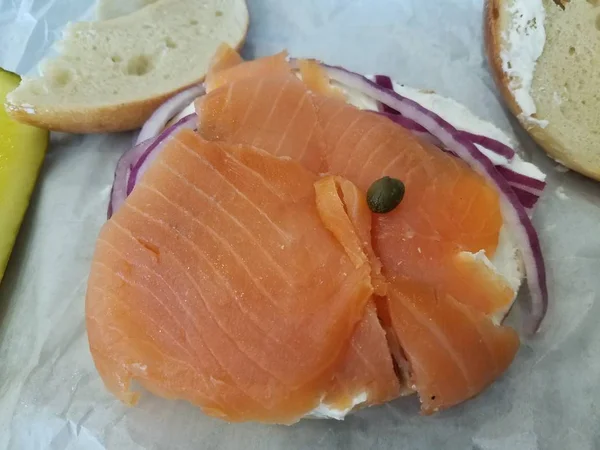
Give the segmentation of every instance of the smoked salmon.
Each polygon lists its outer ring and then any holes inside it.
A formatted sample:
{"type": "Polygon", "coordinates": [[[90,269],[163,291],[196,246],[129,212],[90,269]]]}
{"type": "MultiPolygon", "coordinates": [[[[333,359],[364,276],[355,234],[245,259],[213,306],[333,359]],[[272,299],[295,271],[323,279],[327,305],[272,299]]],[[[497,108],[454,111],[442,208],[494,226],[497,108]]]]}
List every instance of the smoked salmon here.
{"type": "MultiPolygon", "coordinates": [[[[487,262],[474,256],[481,252],[491,259],[495,252],[503,222],[498,195],[494,187],[460,160],[412,134],[383,116],[360,110],[339,98],[338,91],[325,86],[320,66],[309,61],[298,63],[306,91],[301,95],[299,85],[287,81],[294,68],[279,68],[277,76],[271,75],[267,64],[258,76],[259,61],[253,61],[252,73],[245,78],[239,76],[196,101],[200,131],[206,138],[241,144],[261,143],[260,148],[277,155],[283,154],[278,142],[289,140],[302,143],[302,151],[290,149],[285,155],[307,165],[306,161],[320,161],[320,171],[344,177],[364,192],[378,178],[388,176],[402,180],[406,187],[406,194],[400,206],[388,214],[374,216],[372,235],[373,247],[383,267],[382,272],[395,292],[401,292],[405,284],[399,280],[407,279],[421,283],[430,289],[424,291],[432,303],[445,296],[465,306],[491,324],[494,316],[508,307],[516,294],[506,280],[492,269],[487,262]],[[304,146],[307,134],[319,142],[304,146]],[[244,115],[252,115],[252,122],[233,119],[244,115]],[[302,116],[297,115],[294,105],[303,107],[302,116]],[[258,78],[270,80],[268,85],[260,84],[258,78]],[[280,99],[286,99],[287,116],[280,99]],[[210,114],[216,108],[224,113],[210,114]],[[230,95],[239,90],[243,95],[230,95]]],[[[504,341],[494,341],[490,336],[489,345],[503,347],[511,357],[502,360],[500,364],[483,366],[485,379],[493,380],[505,371],[518,349],[504,341]]],[[[454,398],[462,401],[481,391],[482,383],[455,392],[454,398]]],[[[436,396],[438,405],[448,406],[457,403],[441,393],[436,396]]],[[[496,328],[482,328],[470,338],[485,339],[480,334],[496,328]]],[[[396,296],[387,296],[385,301],[391,304],[396,296]]],[[[425,391],[422,384],[416,383],[421,393],[425,391]]],[[[424,403],[424,412],[433,410],[424,403]]],[[[390,306],[391,316],[398,310],[390,306]]],[[[436,376],[443,377],[443,372],[438,371],[436,376]]]]}
{"type": "Polygon", "coordinates": [[[97,368],[108,388],[125,403],[134,404],[138,394],[131,391],[132,380],[163,397],[186,399],[212,415],[231,421],[295,422],[321,406],[346,411],[356,406],[382,403],[417,390],[424,414],[446,408],[472,397],[505,372],[520,347],[517,332],[494,321],[498,312],[506,310],[517,293],[485,260],[494,256],[503,224],[499,198],[493,186],[458,159],[419,139],[384,116],[357,109],[342,99],[341,89],[328,87],[328,77],[309,61],[300,61],[301,78],[284,53],[244,63],[234,50],[221,46],[207,77],[207,94],[195,101],[199,130],[181,130],[169,141],[125,202],[100,231],[88,287],[86,317],[91,351],[97,368]],[[385,175],[402,180],[407,190],[400,205],[388,214],[371,214],[364,195],[371,184],[385,175]]]}
{"type": "MultiPolygon", "coordinates": [[[[99,238],[88,289],[87,322],[90,344],[99,371],[109,388],[126,403],[134,403],[137,395],[131,393],[130,380],[134,379],[149,390],[170,398],[186,398],[212,414],[231,420],[255,420],[284,423],[293,422],[316,407],[328,391],[355,327],[364,317],[365,307],[372,294],[369,260],[357,264],[319,220],[314,184],[318,177],[291,160],[283,160],[251,148],[207,142],[192,131],[182,131],[164,150],[124,205],[103,228],[99,238]]],[[[360,358],[361,339],[385,343],[385,336],[368,315],[361,329],[361,337],[351,345],[351,359],[360,358]]],[[[338,379],[341,386],[352,384],[346,369],[338,379]]],[[[389,374],[393,374],[391,359],[380,351],[389,374]]],[[[343,395],[336,394],[335,404],[347,401],[343,395]]]]}

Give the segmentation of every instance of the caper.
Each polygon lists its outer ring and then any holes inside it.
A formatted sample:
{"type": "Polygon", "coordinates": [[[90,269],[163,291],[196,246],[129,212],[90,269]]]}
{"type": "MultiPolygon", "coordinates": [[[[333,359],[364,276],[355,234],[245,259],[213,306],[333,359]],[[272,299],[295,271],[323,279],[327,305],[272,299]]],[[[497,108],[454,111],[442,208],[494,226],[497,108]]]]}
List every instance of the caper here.
{"type": "Polygon", "coordinates": [[[385,176],[372,183],[367,192],[367,203],[372,212],[380,214],[388,213],[397,207],[403,199],[405,192],[405,186],[403,182],[397,179],[385,176]]]}

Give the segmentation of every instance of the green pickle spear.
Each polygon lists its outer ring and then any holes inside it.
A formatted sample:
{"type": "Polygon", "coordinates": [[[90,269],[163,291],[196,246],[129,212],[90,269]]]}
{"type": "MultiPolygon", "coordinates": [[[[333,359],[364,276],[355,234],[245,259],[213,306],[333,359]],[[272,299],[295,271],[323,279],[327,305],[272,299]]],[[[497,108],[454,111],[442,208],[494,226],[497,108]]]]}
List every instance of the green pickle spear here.
{"type": "Polygon", "coordinates": [[[9,117],[4,108],[4,104],[7,93],[17,87],[20,81],[20,77],[14,73],[6,71],[0,68],[0,283],[3,276],[21,224],[28,206],[48,145],[49,137],[48,131],[19,123],[9,117]]]}

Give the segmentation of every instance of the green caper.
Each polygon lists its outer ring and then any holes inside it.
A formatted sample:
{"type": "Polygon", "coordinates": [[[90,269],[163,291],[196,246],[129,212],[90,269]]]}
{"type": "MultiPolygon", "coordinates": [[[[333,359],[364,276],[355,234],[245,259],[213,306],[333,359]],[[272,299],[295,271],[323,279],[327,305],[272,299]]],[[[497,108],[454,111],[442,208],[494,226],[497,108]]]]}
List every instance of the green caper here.
{"type": "Polygon", "coordinates": [[[405,187],[403,182],[397,179],[385,176],[372,183],[367,192],[367,203],[372,212],[381,214],[390,212],[398,206],[404,197],[405,191],[405,187]]]}

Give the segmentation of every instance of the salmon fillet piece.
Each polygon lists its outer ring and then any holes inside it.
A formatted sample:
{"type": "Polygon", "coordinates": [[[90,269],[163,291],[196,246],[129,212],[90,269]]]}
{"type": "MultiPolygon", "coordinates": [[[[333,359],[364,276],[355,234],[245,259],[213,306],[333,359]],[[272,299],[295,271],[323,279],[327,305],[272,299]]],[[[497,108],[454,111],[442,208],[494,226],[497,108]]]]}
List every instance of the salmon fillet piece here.
{"type": "Polygon", "coordinates": [[[332,384],[322,402],[327,407],[339,410],[346,410],[355,406],[354,400],[362,395],[364,400],[360,407],[384,403],[399,397],[402,393],[406,393],[406,389],[402,387],[394,369],[392,358],[387,344],[386,335],[378,319],[375,305],[372,301],[367,304],[365,314],[357,326],[351,339],[349,347],[335,371],[332,384]]]}
{"type": "Polygon", "coordinates": [[[388,279],[398,276],[406,277],[428,283],[448,293],[458,300],[490,316],[506,308],[512,301],[514,293],[508,284],[483,262],[464,255],[482,250],[491,258],[497,246],[499,233],[503,223],[498,196],[493,187],[460,160],[416,138],[408,131],[382,116],[363,111],[333,98],[321,96],[316,99],[321,128],[327,151],[327,171],[343,176],[365,191],[377,179],[388,176],[402,180],[405,185],[406,193],[400,205],[389,214],[375,215],[373,226],[373,245],[385,269],[385,274],[388,279]]]}
{"type": "MultiPolygon", "coordinates": [[[[505,279],[473,254],[483,251],[489,259],[494,255],[503,221],[496,190],[460,160],[415,137],[408,131],[384,117],[350,106],[324,85],[322,73],[310,73],[317,65],[299,62],[302,73],[308,84],[300,85],[285,71],[269,76],[254,77],[250,72],[246,78],[222,79],[222,86],[196,103],[200,133],[208,139],[236,144],[255,145],[274,155],[284,155],[301,163],[311,170],[341,176],[354,184],[360,192],[365,192],[372,183],[385,175],[404,181],[406,193],[401,204],[391,213],[373,216],[371,235],[375,259],[370,255],[371,265],[380,260],[382,276],[392,293],[377,302],[390,318],[385,328],[395,333],[391,342],[398,342],[402,349],[394,350],[400,360],[404,355],[410,366],[403,371],[410,375],[421,397],[424,413],[449,406],[473,396],[506,370],[518,348],[518,339],[511,328],[494,325],[491,317],[509,306],[515,294],[505,279]],[[419,340],[418,335],[429,333],[432,340],[437,329],[408,327],[404,319],[403,300],[414,295],[413,288],[407,287],[407,280],[418,285],[419,301],[411,304],[419,317],[426,316],[443,298],[448,311],[458,311],[455,315],[461,324],[466,329],[459,335],[445,337],[450,340],[458,339],[468,348],[477,348],[478,343],[487,342],[492,354],[501,356],[487,359],[488,366],[465,366],[474,383],[461,389],[456,385],[443,389],[445,366],[450,372],[456,369],[454,362],[435,353],[428,354],[428,346],[410,346],[419,340]],[[427,360],[429,356],[439,363],[435,371],[433,363],[419,372],[414,368],[415,361],[427,360]],[[434,390],[435,402],[428,397],[434,390]]],[[[443,328],[443,333],[457,333],[455,328],[443,328]]],[[[257,60],[252,62],[254,74],[261,62],[257,60]]],[[[246,63],[236,65],[237,73],[243,71],[246,63]]],[[[432,320],[443,320],[432,315],[432,320]]]]}
{"type": "Polygon", "coordinates": [[[316,206],[315,183],[319,178],[294,161],[282,160],[257,149],[206,141],[190,130],[183,130],[169,142],[121,208],[102,228],[94,257],[86,301],[86,317],[90,346],[96,366],[108,388],[125,403],[135,403],[138,395],[131,390],[132,379],[161,396],[189,400],[211,414],[231,421],[252,420],[290,424],[313,409],[332,386],[335,373],[350,347],[351,337],[365,316],[365,308],[372,295],[369,261],[357,266],[331,232],[324,227],[316,206]]]}
{"type": "Polygon", "coordinates": [[[243,66],[240,65],[243,61],[236,51],[226,44],[221,44],[217,51],[213,57],[207,76],[206,87],[208,93],[226,84],[230,84],[234,81],[239,81],[245,78],[253,78],[257,79],[269,76],[274,76],[291,73],[292,68],[287,61],[288,56],[286,52],[282,52],[256,60],[244,62],[243,66]]]}
{"type": "Polygon", "coordinates": [[[383,266],[383,273],[388,281],[387,304],[393,331],[409,363],[411,376],[421,399],[423,413],[429,413],[455,405],[479,393],[509,367],[519,347],[519,340],[515,331],[507,327],[497,327],[490,317],[507,308],[515,294],[507,282],[484,262],[472,256],[483,249],[490,259],[495,251],[503,222],[497,192],[461,161],[414,137],[408,131],[379,115],[361,111],[331,96],[319,96],[314,101],[318,110],[322,135],[326,142],[327,171],[341,175],[355,183],[358,188],[366,190],[372,182],[384,176],[397,178],[405,182],[406,192],[402,203],[389,214],[373,215],[373,247],[383,266]],[[454,376],[457,365],[462,368],[467,380],[464,384],[455,383],[454,376]],[[442,338],[454,344],[433,352],[433,344],[442,338]],[[464,358],[459,362],[447,356],[458,346],[465,350],[455,358],[464,358]],[[424,287],[415,294],[414,284],[424,287]]]}
{"type": "MultiPolygon", "coordinates": [[[[238,52],[226,43],[222,43],[218,48],[211,60],[208,72],[207,73],[205,81],[205,89],[210,92],[221,84],[219,73],[232,68],[244,62],[238,52]]],[[[232,77],[228,77],[226,73],[222,80],[226,81],[232,77]]]]}
{"type": "MultiPolygon", "coordinates": [[[[311,171],[339,175],[355,183],[364,193],[374,181],[383,176],[391,176],[403,180],[407,192],[400,206],[391,213],[377,216],[373,225],[374,247],[387,271],[385,275],[411,277],[443,288],[457,299],[490,315],[506,309],[514,297],[513,289],[483,262],[469,258],[469,254],[483,250],[490,259],[497,248],[499,232],[503,222],[497,193],[493,187],[460,160],[416,138],[408,131],[384,117],[358,109],[335,96],[309,92],[305,85],[294,76],[282,71],[278,75],[256,77],[252,75],[261,63],[261,59],[235,66],[239,72],[249,63],[253,68],[246,78],[237,77],[197,101],[196,106],[199,117],[199,131],[206,139],[256,146],[278,156],[286,156],[300,162],[311,171]]],[[[314,65],[302,65],[305,74],[314,65]]]]}
{"type": "MultiPolygon", "coordinates": [[[[346,355],[335,373],[332,387],[328,391],[323,401],[326,406],[339,410],[345,410],[353,407],[355,399],[362,395],[364,398],[362,406],[384,403],[401,395],[401,386],[396,374],[388,346],[386,334],[379,322],[374,300],[369,302],[365,314],[355,330],[346,355]]],[[[326,176],[315,183],[317,209],[325,226],[335,236],[357,268],[367,264],[371,265],[371,279],[376,294],[382,295],[386,292],[387,284],[381,272],[381,265],[372,248],[370,235],[372,215],[366,203],[366,197],[350,182],[340,177],[326,176]]]]}
{"type": "Polygon", "coordinates": [[[426,415],[455,405],[478,394],[504,372],[512,362],[519,346],[519,337],[511,327],[495,326],[487,316],[424,284],[408,280],[396,280],[389,288],[387,302],[394,331],[410,365],[413,382],[422,402],[422,410],[426,415]]]}
{"type": "MultiPolygon", "coordinates": [[[[248,76],[224,85],[199,98],[195,104],[199,118],[198,131],[205,139],[247,145],[266,150],[273,155],[281,157],[288,157],[303,164],[310,171],[320,173],[324,166],[324,142],[319,132],[317,111],[312,103],[312,99],[304,84],[289,71],[282,74],[256,77],[248,76]]],[[[234,69],[246,67],[245,63],[234,69]]]]}

